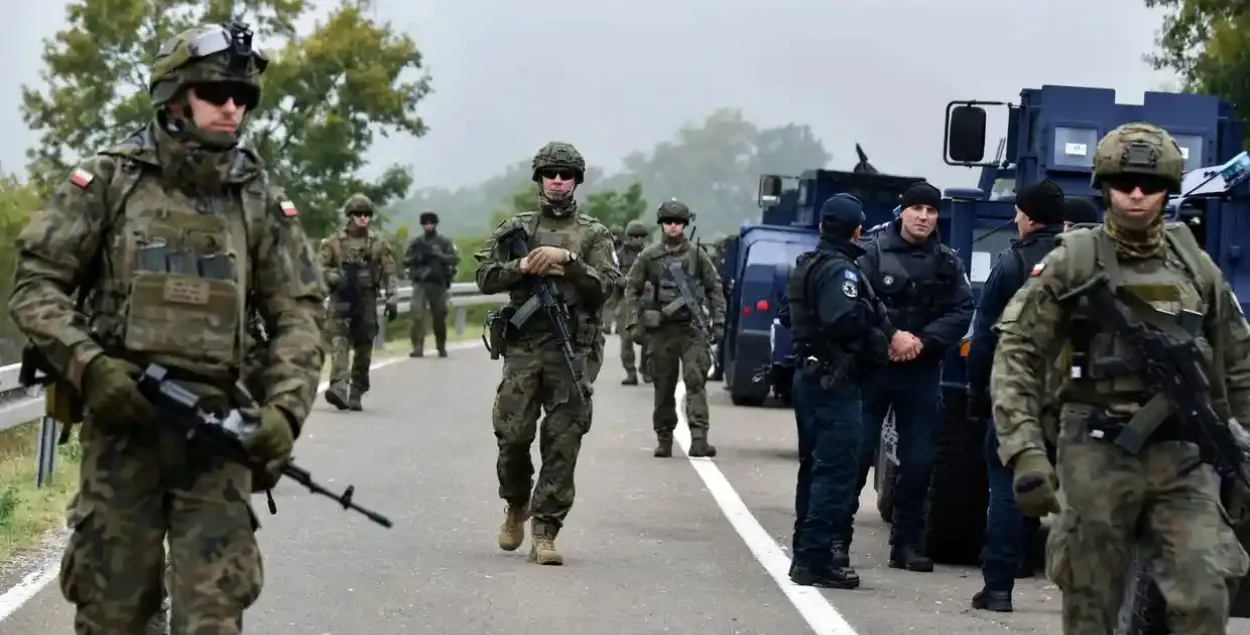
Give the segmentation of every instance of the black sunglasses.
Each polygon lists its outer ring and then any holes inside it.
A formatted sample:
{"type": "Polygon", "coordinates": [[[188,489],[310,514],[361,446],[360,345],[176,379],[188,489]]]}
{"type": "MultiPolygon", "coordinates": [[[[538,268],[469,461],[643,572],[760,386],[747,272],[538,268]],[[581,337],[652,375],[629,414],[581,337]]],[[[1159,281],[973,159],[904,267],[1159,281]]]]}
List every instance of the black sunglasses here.
{"type": "Polygon", "coordinates": [[[208,83],[194,84],[190,87],[197,98],[217,106],[221,106],[232,100],[238,106],[244,107],[250,110],[255,108],[258,104],[260,92],[257,87],[239,82],[212,82],[208,83]]]}

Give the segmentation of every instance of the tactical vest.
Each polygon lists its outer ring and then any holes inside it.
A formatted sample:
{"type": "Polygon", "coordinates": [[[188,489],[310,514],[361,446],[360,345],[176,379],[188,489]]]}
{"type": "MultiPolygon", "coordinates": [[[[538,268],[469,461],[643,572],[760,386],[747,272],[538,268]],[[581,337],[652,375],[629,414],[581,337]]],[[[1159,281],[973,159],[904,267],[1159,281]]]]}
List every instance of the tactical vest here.
{"type": "Polygon", "coordinates": [[[692,311],[703,311],[704,297],[699,268],[701,264],[700,251],[697,247],[686,243],[684,251],[671,251],[661,246],[656,247],[659,251],[658,256],[650,260],[649,264],[656,267],[654,274],[659,276],[653,282],[653,307],[661,313],[663,323],[681,323],[690,322],[693,318],[692,311]],[[696,306],[689,307],[679,302],[682,298],[678,285],[668,270],[672,262],[680,262],[681,269],[691,282],[695,295],[696,306]]]}
{"type": "Polygon", "coordinates": [[[891,324],[898,329],[917,333],[934,320],[947,297],[951,285],[958,273],[955,253],[945,245],[937,244],[937,254],[931,256],[937,261],[932,275],[915,280],[896,251],[882,248],[880,238],[870,242],[867,248],[875,264],[868,279],[876,294],[886,307],[891,324]]]}
{"type": "MultiPolygon", "coordinates": [[[[1101,227],[1089,230],[1073,231],[1059,237],[1056,241],[1068,247],[1074,280],[1087,280],[1101,270],[1107,274],[1113,287],[1118,287],[1160,311],[1174,314],[1173,323],[1161,326],[1193,338],[1209,364],[1213,358],[1204,330],[1204,319],[1183,319],[1183,311],[1191,311],[1205,317],[1215,304],[1219,274],[1185,225],[1170,223],[1166,229],[1166,246],[1160,257],[1142,261],[1122,262],[1117,258],[1109,237],[1101,227]]],[[[1152,396],[1130,347],[1122,338],[1094,319],[1086,300],[1079,299],[1073,310],[1069,338],[1070,372],[1060,391],[1060,401],[1103,407],[1141,405],[1152,396]]],[[[1216,380],[1211,383],[1222,396],[1222,372],[1215,366],[1216,380]]]]}
{"type": "Polygon", "coordinates": [[[352,235],[344,229],[334,235],[331,246],[340,268],[352,267],[358,271],[356,282],[361,292],[375,294],[379,291],[379,283],[382,277],[382,262],[380,246],[382,244],[375,232],[369,231],[364,235],[358,236],[352,235]]]}
{"type": "MultiPolygon", "coordinates": [[[[517,217],[528,238],[527,249],[532,250],[540,246],[552,246],[567,249],[581,258],[586,255],[590,226],[596,221],[582,214],[577,214],[568,220],[562,219],[558,222],[549,221],[545,224],[540,212],[526,212],[517,217]]],[[[598,334],[597,328],[601,306],[587,306],[576,286],[561,276],[555,279],[561,294],[561,299],[568,308],[573,318],[576,340],[579,345],[591,345],[597,340],[598,334]]],[[[517,285],[510,293],[510,302],[513,307],[521,307],[529,300],[530,294],[527,285],[517,285]]],[[[549,331],[543,312],[538,312],[525,323],[523,331],[549,331]]]]}
{"type": "Polygon", "coordinates": [[[159,170],[118,150],[104,153],[116,158],[116,167],[105,200],[110,216],[103,245],[103,268],[84,298],[92,318],[91,330],[105,346],[140,361],[160,362],[210,376],[236,376],[248,345],[247,299],[250,280],[250,255],[257,246],[260,225],[266,217],[267,189],[263,174],[246,182],[226,185],[231,192],[215,197],[190,197],[180,189],[166,187],[159,170]]]}
{"type": "Polygon", "coordinates": [[[791,271],[787,280],[787,296],[790,312],[790,334],[795,352],[801,356],[814,356],[831,362],[836,351],[832,348],[832,339],[823,336],[824,327],[817,313],[815,304],[809,296],[810,283],[809,278],[812,272],[820,269],[826,263],[835,257],[824,250],[816,249],[802,254],[797,258],[795,267],[791,271]]]}

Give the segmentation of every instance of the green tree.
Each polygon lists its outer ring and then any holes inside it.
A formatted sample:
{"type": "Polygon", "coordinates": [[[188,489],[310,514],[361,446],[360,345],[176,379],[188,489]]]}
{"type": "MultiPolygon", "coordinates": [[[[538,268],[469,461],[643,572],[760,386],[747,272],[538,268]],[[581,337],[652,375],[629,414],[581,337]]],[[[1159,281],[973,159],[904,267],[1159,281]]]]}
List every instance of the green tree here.
{"type": "MultiPolygon", "coordinates": [[[[17,250],[13,248],[17,235],[26,224],[29,214],[40,207],[42,197],[31,185],[20,181],[16,176],[9,174],[0,175],[0,244],[7,246],[0,250],[0,297],[7,299],[11,293],[17,250]]],[[[0,318],[0,358],[4,364],[17,362],[22,345],[25,339],[11,322],[6,311],[3,318],[0,318]]]]}
{"type": "Polygon", "coordinates": [[[597,219],[607,226],[619,225],[624,226],[630,221],[641,218],[648,205],[642,194],[643,189],[641,183],[634,182],[622,191],[608,190],[597,192],[589,195],[584,206],[585,213],[597,219]]]}
{"type": "Polygon", "coordinates": [[[261,104],[247,121],[244,142],[260,154],[275,181],[283,185],[302,211],[301,217],[311,236],[323,236],[339,223],[337,208],[352,192],[364,192],[380,205],[405,195],[412,181],[406,169],[391,165],[376,180],[359,177],[366,153],[378,135],[405,134],[420,138],[427,130],[415,107],[430,92],[430,79],[422,70],[422,56],[412,38],[368,17],[373,0],[342,0],[304,36],[296,32],[296,22],[306,19],[313,6],[303,0],[74,0],[67,8],[68,25],[44,44],[43,88],[23,87],[22,113],[27,124],[41,134],[39,144],[29,152],[31,175],[42,188],[60,179],[80,158],[117,142],[152,118],[147,92],[148,67],[163,40],[198,22],[225,23],[233,13],[252,23],[258,42],[280,40],[286,43],[271,53],[261,104]]]}
{"type": "Polygon", "coordinates": [[[1144,0],[1147,7],[1164,9],[1166,13],[1156,42],[1157,50],[1147,58],[1156,69],[1166,69],[1176,72],[1182,80],[1182,86],[1186,91],[1214,94],[1237,104],[1238,119],[1250,120],[1250,84],[1245,79],[1250,76],[1250,3],[1238,0],[1144,0]]]}

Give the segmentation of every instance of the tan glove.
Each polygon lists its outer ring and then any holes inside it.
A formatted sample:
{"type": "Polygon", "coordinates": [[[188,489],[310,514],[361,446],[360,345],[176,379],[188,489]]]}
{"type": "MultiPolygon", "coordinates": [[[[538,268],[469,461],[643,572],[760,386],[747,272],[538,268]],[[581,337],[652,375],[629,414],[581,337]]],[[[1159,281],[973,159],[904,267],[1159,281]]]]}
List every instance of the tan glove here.
{"type": "Polygon", "coordinates": [[[570,253],[567,249],[551,246],[541,246],[533,249],[527,255],[530,272],[539,275],[550,275],[546,272],[554,265],[564,265],[570,260],[570,253]]]}
{"type": "Polygon", "coordinates": [[[1013,480],[1013,490],[1017,504],[1024,515],[1041,519],[1049,513],[1059,513],[1060,509],[1056,493],[1058,486],[1057,476],[1045,453],[1039,450],[1026,450],[1018,455],[1012,460],[1013,480]]]}
{"type": "Polygon", "coordinates": [[[127,361],[101,354],[90,362],[84,372],[82,393],[84,401],[93,414],[93,423],[106,431],[116,433],[154,426],[158,415],[154,406],[139,392],[137,379],[141,372],[137,366],[127,361]]]}

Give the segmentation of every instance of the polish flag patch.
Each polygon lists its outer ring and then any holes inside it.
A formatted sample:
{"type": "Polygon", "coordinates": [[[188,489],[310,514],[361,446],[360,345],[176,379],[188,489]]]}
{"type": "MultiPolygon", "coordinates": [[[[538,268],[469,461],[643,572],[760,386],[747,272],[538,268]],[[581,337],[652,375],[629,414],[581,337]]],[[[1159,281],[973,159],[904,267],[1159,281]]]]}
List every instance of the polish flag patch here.
{"type": "Polygon", "coordinates": [[[280,202],[280,208],[283,215],[287,217],[296,217],[298,214],[298,209],[292,201],[288,200],[285,200],[280,202]]]}
{"type": "Polygon", "coordinates": [[[96,176],[87,171],[80,168],[75,168],[71,173],[69,177],[69,181],[76,186],[82,189],[86,189],[93,181],[96,176]]]}
{"type": "Polygon", "coordinates": [[[1035,277],[1041,275],[1045,268],[1045,261],[1041,261],[1036,264],[1033,267],[1030,275],[1035,277]]]}

